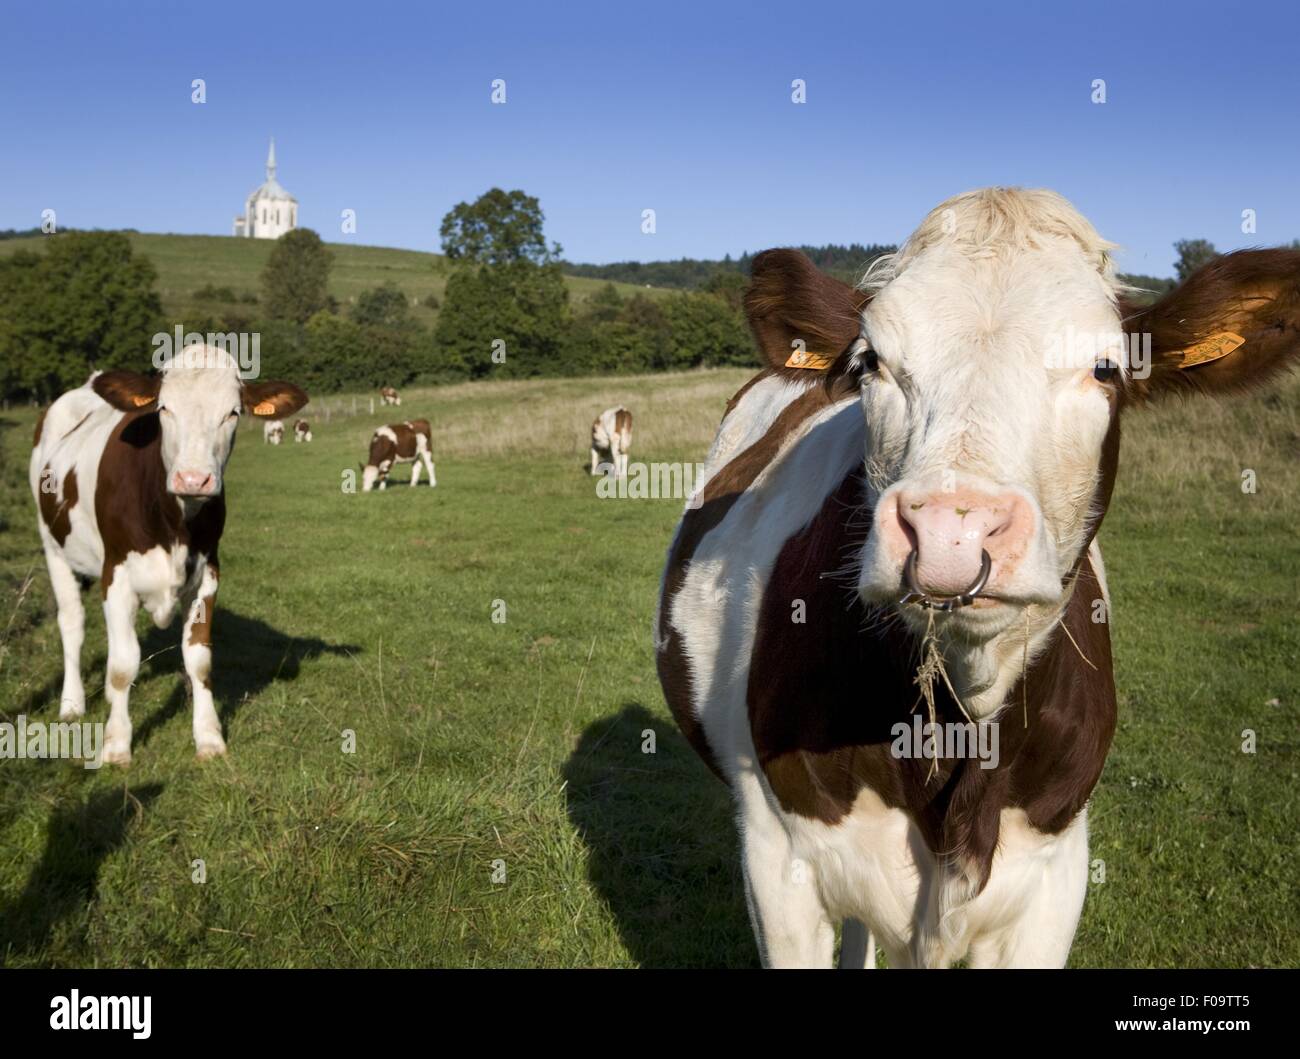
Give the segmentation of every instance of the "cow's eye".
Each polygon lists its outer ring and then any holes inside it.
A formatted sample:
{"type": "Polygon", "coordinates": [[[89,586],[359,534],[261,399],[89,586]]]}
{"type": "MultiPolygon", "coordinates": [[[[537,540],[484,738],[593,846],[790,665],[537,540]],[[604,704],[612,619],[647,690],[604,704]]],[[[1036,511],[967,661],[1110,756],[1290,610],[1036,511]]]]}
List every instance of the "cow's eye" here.
{"type": "Polygon", "coordinates": [[[1112,382],[1118,375],[1120,370],[1119,365],[1113,361],[1107,360],[1103,360],[1097,362],[1094,366],[1094,378],[1101,382],[1106,383],[1112,382]]]}
{"type": "Polygon", "coordinates": [[[860,354],[860,361],[866,371],[873,372],[877,372],[880,366],[878,354],[875,350],[868,346],[860,354]]]}

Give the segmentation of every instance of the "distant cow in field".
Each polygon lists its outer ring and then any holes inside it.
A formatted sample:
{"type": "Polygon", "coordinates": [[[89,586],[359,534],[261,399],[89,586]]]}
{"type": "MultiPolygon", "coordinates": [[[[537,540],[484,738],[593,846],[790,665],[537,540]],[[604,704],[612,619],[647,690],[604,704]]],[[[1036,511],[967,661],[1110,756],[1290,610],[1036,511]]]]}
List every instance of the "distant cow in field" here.
{"type": "Polygon", "coordinates": [[[1067,960],[1088,885],[1087,807],[1117,725],[1105,571],[1095,537],[1116,482],[1122,414],[1173,395],[1215,395],[1259,384],[1295,362],[1300,341],[1300,249],[1239,251],[1208,263],[1152,306],[1134,302],[1114,271],[1111,246],[1065,200],[1051,192],[993,189],[959,196],[934,209],[899,252],[875,263],[858,290],[824,275],[795,250],[772,250],[755,257],[745,310],[769,366],[732,398],[708,456],[702,488],[679,524],[663,577],[656,637],[659,673],[667,701],[687,738],[734,794],[748,907],[763,961],[770,966],[831,964],[835,924],[844,923],[841,966],[873,965],[877,940],[893,966],[1061,966],[1067,960]]]}
{"type": "Polygon", "coordinates": [[[224,472],[243,413],[271,421],[293,413],[308,400],[302,389],[285,382],[241,382],[237,363],[223,350],[190,346],[154,376],[123,371],[93,374],[85,385],[58,397],[38,423],[30,467],[30,482],[39,512],[38,525],[57,606],[65,663],[59,719],[74,720],[85,714],[85,696],[79,667],[85,627],[79,579],[101,581],[108,648],[105,694],[111,707],[105,733],[104,760],[121,764],[130,762],[132,729],[127,700],[141,660],[134,619],[142,603],[159,629],[168,626],[179,608],[185,611],[181,650],[193,703],[193,734],[199,759],[226,752],[211,689],[211,634],[218,583],[218,546],[225,522],[224,472]]]}
{"type": "Polygon", "coordinates": [[[394,388],[385,386],[380,389],[381,404],[397,406],[401,406],[401,399],[398,393],[394,388]]]}
{"type": "Polygon", "coordinates": [[[300,419],[295,422],[294,429],[294,437],[295,443],[306,442],[311,443],[313,436],[309,423],[305,420],[300,419]]]}
{"type": "Polygon", "coordinates": [[[600,467],[609,467],[609,472],[618,477],[626,477],[631,439],[632,415],[627,409],[620,406],[607,409],[592,423],[590,475],[600,474],[600,467]]]}
{"type": "Polygon", "coordinates": [[[284,433],[284,425],[282,421],[277,420],[263,422],[263,429],[264,443],[275,445],[281,444],[284,433]]]}
{"type": "Polygon", "coordinates": [[[385,489],[389,472],[394,464],[411,462],[413,466],[410,483],[412,487],[419,483],[421,463],[427,469],[430,487],[436,486],[435,470],[431,455],[431,429],[428,420],[420,419],[387,425],[377,429],[372,436],[367,462],[363,466],[363,492],[370,492],[378,483],[378,488],[385,489]]]}

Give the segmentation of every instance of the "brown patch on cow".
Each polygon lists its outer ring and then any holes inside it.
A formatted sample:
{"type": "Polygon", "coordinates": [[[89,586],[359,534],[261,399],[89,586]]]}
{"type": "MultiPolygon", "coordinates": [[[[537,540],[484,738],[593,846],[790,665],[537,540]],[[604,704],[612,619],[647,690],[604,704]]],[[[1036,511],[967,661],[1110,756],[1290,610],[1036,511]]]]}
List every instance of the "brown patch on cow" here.
{"type": "Polygon", "coordinates": [[[1150,333],[1153,361],[1148,379],[1129,378],[1125,385],[1129,395],[1140,402],[1167,392],[1214,393],[1246,390],[1264,383],[1300,360],[1300,249],[1245,250],[1222,255],[1199,269],[1181,285],[1148,307],[1123,306],[1125,326],[1130,333],[1150,333]],[[1183,369],[1181,353],[1209,336],[1230,331],[1245,339],[1245,343],[1224,357],[1183,369]]]}
{"type": "Polygon", "coordinates": [[[42,472],[42,477],[38,489],[38,504],[41,516],[56,542],[62,547],[71,531],[70,512],[79,499],[79,491],[75,468],[69,468],[60,486],[61,498],[53,491],[47,489],[46,485],[52,474],[51,468],[47,465],[42,472]]]}
{"type": "Polygon", "coordinates": [[[856,392],[858,381],[846,372],[846,358],[841,358],[835,369],[785,407],[766,433],[716,472],[701,493],[699,505],[685,513],[669,556],[661,598],[658,634],[660,646],[656,656],[658,672],[669,708],[686,738],[714,772],[724,778],[694,711],[691,676],[681,636],[670,620],[672,604],[684,583],[689,564],[702,538],[722,523],[736,501],[747,491],[765,467],[777,456],[785,442],[810,418],[856,392]]]}
{"type": "Polygon", "coordinates": [[[33,448],[39,445],[46,416],[49,410],[48,406],[39,411],[34,430],[33,443],[33,448]]]}
{"type": "MultiPolygon", "coordinates": [[[[1056,629],[1047,647],[1011,691],[999,716],[999,766],[984,770],[975,758],[898,759],[890,751],[895,723],[910,723],[920,704],[915,682],[918,644],[897,622],[872,620],[850,579],[820,576],[825,571],[840,570],[870,532],[862,472],[849,474],[809,525],[784,545],[765,590],[752,652],[748,691],[750,725],[759,761],[784,811],[835,824],[848,815],[861,789],[868,786],[889,806],[907,811],[933,852],[970,860],[984,886],[997,845],[1002,809],[1023,808],[1031,825],[1044,833],[1060,833],[1083,807],[1098,778],[1114,732],[1116,709],[1108,628],[1091,620],[1092,601],[1102,595],[1086,553],[1076,568],[1075,584],[1062,619],[1075,643],[1056,629]],[[806,623],[791,622],[791,603],[803,599],[806,623]],[[1081,651],[1097,669],[1079,659],[1081,651]]],[[[935,690],[935,722],[964,723],[965,715],[944,686],[935,690]]]]}
{"type": "Polygon", "coordinates": [[[109,675],[110,684],[116,690],[120,692],[125,692],[130,687],[131,679],[129,675],[122,671],[112,670],[109,675]]]}
{"type": "Polygon", "coordinates": [[[101,457],[94,498],[96,519],[104,548],[104,566],[101,581],[102,590],[106,596],[115,569],[131,553],[144,553],[157,546],[168,548],[184,543],[192,555],[204,554],[215,568],[225,517],[224,492],[205,501],[187,523],[177,500],[167,492],[161,449],[161,430],[157,412],[128,413],[112,430],[101,457]]]}
{"type": "Polygon", "coordinates": [[[621,407],[616,411],[614,420],[615,426],[615,432],[621,435],[626,435],[630,434],[632,426],[632,414],[626,409],[621,407]]]}

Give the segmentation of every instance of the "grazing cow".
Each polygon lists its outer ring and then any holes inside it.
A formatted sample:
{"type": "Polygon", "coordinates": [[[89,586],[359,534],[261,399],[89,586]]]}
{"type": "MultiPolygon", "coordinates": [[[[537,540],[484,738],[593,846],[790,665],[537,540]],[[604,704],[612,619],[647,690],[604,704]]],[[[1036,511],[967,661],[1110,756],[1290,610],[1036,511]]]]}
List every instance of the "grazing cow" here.
{"type": "Polygon", "coordinates": [[[735,797],[747,901],[762,960],[776,966],[831,964],[835,923],[844,922],[840,965],[871,966],[878,941],[892,966],[943,966],[965,957],[972,966],[1064,965],[1089,882],[1085,810],[1117,725],[1105,572],[1095,537],[1116,480],[1122,412],[1176,394],[1215,394],[1254,386],[1295,362],[1300,337],[1300,250],[1239,251],[1210,262],[1154,305],[1138,306],[1114,274],[1110,245],[1065,200],[1050,192],[994,189],[961,195],[934,210],[898,253],[875,264],[858,290],[826,277],[797,251],[773,250],[756,257],[745,310],[769,366],[732,398],[707,459],[701,490],[685,513],[669,551],[656,626],[657,663],[664,693],[681,729],[735,797]]]}
{"type": "Polygon", "coordinates": [[[632,416],[628,410],[620,406],[605,410],[592,424],[591,441],[591,475],[599,474],[601,467],[608,467],[608,472],[618,477],[626,477],[631,438],[632,416]]]}
{"type": "Polygon", "coordinates": [[[295,422],[294,429],[294,437],[295,443],[306,442],[311,443],[313,435],[309,423],[305,420],[300,419],[295,422]]]}
{"type": "Polygon", "coordinates": [[[386,425],[377,429],[371,439],[368,460],[363,466],[363,492],[370,492],[377,484],[381,490],[386,488],[388,474],[395,463],[413,462],[410,484],[413,488],[419,482],[421,463],[427,469],[430,487],[436,486],[434,466],[431,456],[431,429],[428,420],[421,419],[386,425]]]}
{"type": "Polygon", "coordinates": [[[157,375],[118,371],[93,374],[86,384],[57,398],[38,426],[30,465],[30,482],[39,512],[38,524],[57,606],[65,662],[59,719],[72,721],[85,713],[85,696],[80,671],[84,618],[79,579],[101,581],[108,648],[105,694],[110,708],[104,743],[104,760],[121,764],[130,762],[132,729],[127,698],[141,661],[134,620],[142,603],[160,629],[169,625],[179,607],[185,612],[181,649],[193,703],[193,734],[199,759],[226,752],[211,689],[211,631],[218,584],[218,547],[225,520],[223,476],[243,411],[266,420],[291,414],[308,401],[302,389],[285,382],[241,382],[237,363],[223,350],[189,346],[157,375]]]}
{"type": "Polygon", "coordinates": [[[385,386],[380,389],[381,404],[399,406],[401,405],[401,399],[398,393],[394,388],[385,386]]]}
{"type": "Polygon", "coordinates": [[[264,443],[275,445],[281,444],[284,432],[284,425],[282,421],[278,420],[270,420],[263,423],[263,429],[264,443]]]}

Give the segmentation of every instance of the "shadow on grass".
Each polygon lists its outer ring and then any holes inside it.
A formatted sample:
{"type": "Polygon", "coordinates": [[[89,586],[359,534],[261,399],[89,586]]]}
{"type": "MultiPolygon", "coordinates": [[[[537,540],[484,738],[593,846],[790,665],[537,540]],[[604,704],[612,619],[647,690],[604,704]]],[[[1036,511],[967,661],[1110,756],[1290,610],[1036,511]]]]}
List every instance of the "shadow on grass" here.
{"type": "MultiPolygon", "coordinates": [[[[221,608],[219,602],[215,612],[212,674],[213,692],[223,728],[227,733],[242,705],[272,683],[293,681],[298,677],[302,663],[326,655],[342,655],[361,652],[362,648],[353,644],[336,644],[314,637],[293,637],[257,619],[221,608]]],[[[133,751],[146,743],[155,731],[173,718],[189,701],[189,689],[179,645],[182,626],[179,621],[167,630],[151,629],[140,645],[143,658],[157,653],[153,675],[174,673],[177,683],[166,703],[135,727],[132,742],[133,751]]]]}
{"type": "Polygon", "coordinates": [[[49,819],[45,848],[40,861],[33,870],[22,893],[0,909],[0,966],[12,955],[39,955],[60,922],[80,916],[94,902],[100,870],[107,857],[124,844],[133,824],[162,791],[162,785],[155,783],[135,788],[95,792],[83,800],[76,796],[55,808],[49,819]]]}
{"type": "Polygon", "coordinates": [[[621,939],[633,959],[644,967],[754,967],[759,963],[746,912],[730,798],[723,784],[709,771],[669,719],[655,715],[639,703],[628,703],[616,714],[589,724],[564,767],[569,816],[589,850],[589,878],[613,913],[621,939]],[[648,732],[654,732],[656,753],[642,753],[648,732]]]}

